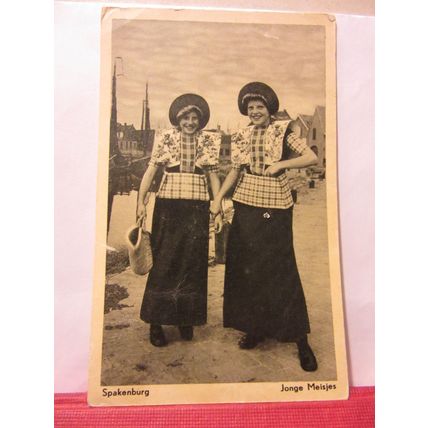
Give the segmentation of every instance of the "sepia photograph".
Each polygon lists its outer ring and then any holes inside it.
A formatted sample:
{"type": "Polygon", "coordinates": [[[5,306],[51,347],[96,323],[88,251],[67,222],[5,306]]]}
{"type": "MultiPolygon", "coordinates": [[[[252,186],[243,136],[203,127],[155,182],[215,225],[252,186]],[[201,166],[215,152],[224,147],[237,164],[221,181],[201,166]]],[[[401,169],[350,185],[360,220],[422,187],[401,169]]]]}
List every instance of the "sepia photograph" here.
{"type": "Polygon", "coordinates": [[[347,399],[348,383],[341,283],[337,183],[335,18],[327,15],[281,13],[105,8],[101,18],[101,65],[99,150],[92,334],[88,400],[91,405],[135,405],[326,400],[347,399]]]}

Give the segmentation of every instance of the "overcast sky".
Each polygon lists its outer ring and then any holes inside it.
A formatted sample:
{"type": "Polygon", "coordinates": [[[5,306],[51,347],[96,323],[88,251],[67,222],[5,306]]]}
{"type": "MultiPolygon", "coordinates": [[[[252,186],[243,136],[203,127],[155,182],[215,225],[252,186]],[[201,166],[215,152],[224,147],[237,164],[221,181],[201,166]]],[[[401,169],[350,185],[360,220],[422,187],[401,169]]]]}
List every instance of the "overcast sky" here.
{"type": "Polygon", "coordinates": [[[113,20],[112,57],[123,57],[123,64],[118,64],[118,72],[124,74],[117,79],[118,122],[133,123],[136,128],[140,127],[146,80],[149,84],[149,102],[151,110],[151,128],[170,126],[168,115],[169,106],[175,97],[187,92],[197,93],[204,97],[210,106],[211,116],[208,128],[216,127],[219,123],[223,129],[235,129],[248,123],[247,119],[238,112],[237,96],[242,86],[251,81],[263,81],[275,89],[280,101],[280,109],[286,108],[293,118],[300,113],[312,115],[316,105],[325,105],[325,28],[318,26],[275,25],[132,20],[113,20]]]}

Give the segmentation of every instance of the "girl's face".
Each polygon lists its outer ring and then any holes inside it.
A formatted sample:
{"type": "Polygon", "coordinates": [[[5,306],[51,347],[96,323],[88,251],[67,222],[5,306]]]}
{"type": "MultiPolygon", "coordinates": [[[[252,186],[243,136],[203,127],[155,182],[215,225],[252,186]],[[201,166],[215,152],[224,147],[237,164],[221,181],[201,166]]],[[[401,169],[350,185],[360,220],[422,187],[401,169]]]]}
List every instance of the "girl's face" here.
{"type": "Polygon", "coordinates": [[[198,114],[193,111],[191,111],[182,116],[179,120],[179,126],[182,132],[185,134],[191,135],[195,133],[199,128],[199,119],[198,114]]]}
{"type": "Polygon", "coordinates": [[[259,100],[252,100],[248,102],[247,110],[248,116],[251,121],[253,125],[259,126],[268,125],[270,121],[270,116],[269,112],[267,108],[263,102],[259,100]]]}

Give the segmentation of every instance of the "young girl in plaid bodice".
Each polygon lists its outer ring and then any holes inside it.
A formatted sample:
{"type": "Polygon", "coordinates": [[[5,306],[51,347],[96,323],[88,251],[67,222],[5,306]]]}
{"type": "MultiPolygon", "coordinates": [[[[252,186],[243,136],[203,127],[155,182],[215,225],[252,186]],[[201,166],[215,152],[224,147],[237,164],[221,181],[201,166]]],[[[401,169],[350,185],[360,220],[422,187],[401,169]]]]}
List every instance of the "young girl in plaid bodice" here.
{"type": "MultiPolygon", "coordinates": [[[[202,131],[209,119],[209,106],[203,98],[194,94],[184,94],[176,99],[171,105],[169,115],[174,128],[157,133],[150,163],[141,183],[138,197],[137,218],[146,217],[146,199],[150,186],[158,168],[163,166],[165,170],[156,198],[153,216],[152,235],[153,267],[148,277],[140,314],[141,319],[150,324],[150,342],[155,346],[167,346],[167,339],[162,326],[167,325],[177,326],[183,340],[193,340],[193,326],[204,325],[207,320],[207,276],[208,266],[209,204],[208,179],[214,197],[218,192],[220,185],[218,174],[218,164],[221,135],[202,131]]],[[[221,229],[221,216],[217,215],[215,219],[215,230],[221,229]]]]}
{"type": "Polygon", "coordinates": [[[251,125],[237,132],[232,138],[232,159],[233,167],[226,178],[211,207],[213,214],[221,213],[221,203],[226,194],[236,185],[233,198],[234,204],[234,214],[227,246],[224,299],[224,326],[236,329],[244,333],[239,342],[240,349],[251,349],[266,338],[275,338],[280,341],[297,342],[301,367],[307,371],[317,370],[317,361],[307,339],[310,328],[305,299],[294,253],[292,223],[293,204],[285,170],[293,168],[303,168],[317,163],[317,157],[292,129],[292,120],[281,123],[273,122],[272,117],[278,110],[279,102],[275,92],[262,82],[252,82],[242,88],[238,98],[240,112],[250,118],[251,125]],[[291,159],[287,157],[288,151],[294,151],[298,157],[291,159]]]}

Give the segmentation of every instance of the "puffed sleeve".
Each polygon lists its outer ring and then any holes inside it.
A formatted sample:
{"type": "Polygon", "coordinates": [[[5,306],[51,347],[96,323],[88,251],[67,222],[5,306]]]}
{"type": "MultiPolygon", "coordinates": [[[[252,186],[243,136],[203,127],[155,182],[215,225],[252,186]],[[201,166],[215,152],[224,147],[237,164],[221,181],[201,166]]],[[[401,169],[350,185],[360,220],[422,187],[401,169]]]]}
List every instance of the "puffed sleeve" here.
{"type": "Polygon", "coordinates": [[[294,152],[300,155],[304,154],[303,153],[308,147],[305,140],[301,138],[298,137],[295,132],[291,132],[286,134],[286,138],[287,146],[294,152]]]}
{"type": "Polygon", "coordinates": [[[157,166],[164,165],[170,162],[170,156],[171,158],[169,147],[169,143],[171,136],[169,131],[156,131],[155,134],[154,145],[150,161],[149,160],[149,165],[157,166]]]}
{"type": "Polygon", "coordinates": [[[248,165],[250,162],[250,148],[249,133],[248,129],[242,129],[231,135],[231,157],[232,167],[240,170],[243,165],[248,165]]]}

